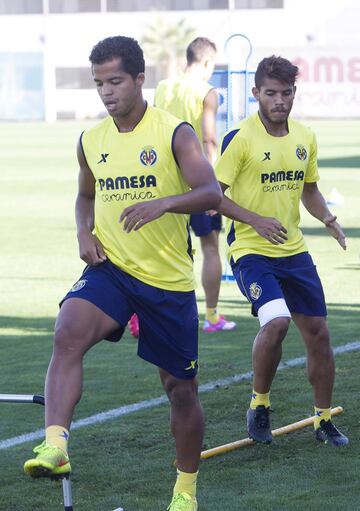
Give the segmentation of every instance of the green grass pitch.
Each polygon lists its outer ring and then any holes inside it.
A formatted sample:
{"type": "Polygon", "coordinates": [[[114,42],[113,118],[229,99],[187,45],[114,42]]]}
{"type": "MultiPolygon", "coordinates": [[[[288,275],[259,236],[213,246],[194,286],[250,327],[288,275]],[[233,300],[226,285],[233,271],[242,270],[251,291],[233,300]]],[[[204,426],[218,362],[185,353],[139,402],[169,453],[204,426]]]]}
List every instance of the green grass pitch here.
{"type": "MultiPolygon", "coordinates": [[[[1,218],[0,305],[1,393],[41,393],[52,346],[52,332],[59,300],[77,278],[83,266],[78,257],[73,208],[77,183],[75,148],[78,136],[88,123],[65,122],[54,124],[0,124],[0,214],[1,218]]],[[[336,379],[333,404],[344,406],[344,413],[336,418],[336,424],[350,436],[351,446],[341,449],[316,444],[310,428],[278,438],[269,446],[253,446],[201,462],[198,486],[199,511],[298,511],[330,508],[334,511],[347,511],[359,508],[358,466],[360,455],[360,426],[358,409],[360,352],[354,352],[336,356],[336,379]]],[[[71,435],[70,452],[74,472],[72,478],[75,511],[110,511],[121,506],[127,511],[164,511],[169,502],[175,475],[173,442],[169,430],[169,406],[164,404],[109,421],[74,430],[71,435]]],[[[344,196],[345,204],[331,207],[348,235],[348,250],[344,253],[334,240],[328,237],[321,225],[304,211],[302,224],[308,245],[322,278],[328,303],[329,321],[334,347],[359,340],[360,286],[360,121],[308,121],[318,135],[321,180],[319,186],[326,196],[335,188],[344,196]]],[[[120,344],[100,343],[85,358],[85,381],[83,397],[73,420],[163,395],[156,369],[136,357],[136,343],[127,332],[120,344]]],[[[251,346],[258,324],[249,314],[249,308],[234,283],[223,283],[221,293],[220,311],[239,324],[235,331],[200,336],[200,384],[250,371],[251,367],[251,346]]],[[[1,450],[0,471],[0,511],[53,511],[63,509],[61,486],[46,480],[32,481],[23,474],[22,467],[36,441],[1,450]]],[[[245,381],[218,388],[201,396],[207,423],[204,449],[246,437],[245,418],[252,382],[245,381]]],[[[305,368],[301,366],[278,372],[272,388],[272,427],[276,428],[312,414],[311,389],[306,379],[305,368]]],[[[0,403],[0,441],[39,429],[43,426],[43,408],[33,405],[0,403]]],[[[296,328],[292,327],[284,344],[283,361],[304,355],[304,348],[296,328]]],[[[198,286],[200,318],[204,315],[203,291],[198,286]]],[[[199,245],[195,242],[197,248],[195,269],[200,274],[201,260],[199,245]]]]}

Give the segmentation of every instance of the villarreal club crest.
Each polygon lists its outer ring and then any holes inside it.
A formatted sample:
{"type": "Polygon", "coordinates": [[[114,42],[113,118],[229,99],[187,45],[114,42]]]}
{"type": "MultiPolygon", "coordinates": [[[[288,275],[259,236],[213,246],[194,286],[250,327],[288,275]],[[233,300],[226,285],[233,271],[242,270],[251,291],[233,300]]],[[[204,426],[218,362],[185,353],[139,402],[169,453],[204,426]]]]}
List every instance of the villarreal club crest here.
{"type": "Polygon", "coordinates": [[[151,146],[145,146],[140,154],[140,159],[141,163],[145,166],[150,166],[154,165],[157,160],[157,155],[154,148],[151,146]]]}
{"type": "Polygon", "coordinates": [[[307,156],[307,152],[304,146],[300,145],[297,145],[296,152],[296,156],[302,161],[306,160],[307,156]]]}

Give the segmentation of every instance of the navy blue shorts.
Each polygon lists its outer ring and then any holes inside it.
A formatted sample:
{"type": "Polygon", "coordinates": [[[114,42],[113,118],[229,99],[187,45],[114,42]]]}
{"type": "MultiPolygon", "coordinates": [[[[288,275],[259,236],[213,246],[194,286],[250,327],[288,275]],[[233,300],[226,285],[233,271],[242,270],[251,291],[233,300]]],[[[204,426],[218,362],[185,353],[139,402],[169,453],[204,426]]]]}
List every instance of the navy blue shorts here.
{"type": "Polygon", "coordinates": [[[290,312],[303,314],[309,316],[326,316],[327,312],[322,285],[315,266],[309,253],[305,252],[291,256],[276,258],[254,254],[250,254],[242,257],[231,266],[238,285],[242,293],[252,305],[252,311],[255,316],[259,308],[270,301],[283,298],[290,312]]]}
{"type": "Polygon", "coordinates": [[[139,327],[138,356],[164,369],[177,378],[186,379],[191,379],[197,374],[198,344],[198,314],[196,300],[194,291],[187,292],[169,291],[151,286],[131,276],[108,260],[100,265],[86,267],[80,279],[66,295],[60,305],[68,298],[82,298],[94,304],[119,324],[119,329],[111,333],[106,339],[115,342],[120,340],[130,318],[134,311],[139,317],[139,327]]]}
{"type": "Polygon", "coordinates": [[[209,234],[215,230],[220,231],[222,227],[222,218],[220,214],[217,214],[213,216],[208,215],[205,213],[198,213],[196,214],[191,214],[190,219],[190,225],[194,232],[197,237],[205,236],[209,234]]]}

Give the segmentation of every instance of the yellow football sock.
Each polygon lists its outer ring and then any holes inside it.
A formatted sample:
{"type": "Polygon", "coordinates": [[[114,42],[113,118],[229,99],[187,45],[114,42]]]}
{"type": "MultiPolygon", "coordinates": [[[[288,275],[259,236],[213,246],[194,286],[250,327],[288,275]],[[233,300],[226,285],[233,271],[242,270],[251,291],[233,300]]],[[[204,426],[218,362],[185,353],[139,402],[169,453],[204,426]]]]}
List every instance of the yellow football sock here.
{"type": "Polygon", "coordinates": [[[47,427],[45,431],[45,439],[47,444],[55,446],[63,450],[67,455],[67,447],[69,435],[69,431],[65,428],[61,426],[56,425],[52,425],[47,427]]]}
{"type": "Polygon", "coordinates": [[[323,420],[327,421],[331,419],[331,408],[325,408],[325,409],[314,406],[315,417],[314,422],[314,429],[318,429],[320,426],[320,422],[323,420]]]}
{"type": "Polygon", "coordinates": [[[257,406],[261,406],[262,405],[266,407],[266,408],[270,407],[270,392],[263,394],[261,394],[257,392],[253,388],[252,394],[252,398],[250,404],[250,408],[255,410],[257,406]]]}
{"type": "Polygon", "coordinates": [[[194,473],[189,473],[183,472],[178,469],[177,472],[177,479],[173,491],[174,495],[177,493],[186,493],[193,497],[197,496],[196,495],[196,486],[198,471],[194,473]]]}
{"type": "Polygon", "coordinates": [[[207,307],[206,310],[206,315],[205,319],[210,322],[213,323],[217,323],[219,320],[219,316],[217,312],[217,308],[211,308],[207,307]]]}

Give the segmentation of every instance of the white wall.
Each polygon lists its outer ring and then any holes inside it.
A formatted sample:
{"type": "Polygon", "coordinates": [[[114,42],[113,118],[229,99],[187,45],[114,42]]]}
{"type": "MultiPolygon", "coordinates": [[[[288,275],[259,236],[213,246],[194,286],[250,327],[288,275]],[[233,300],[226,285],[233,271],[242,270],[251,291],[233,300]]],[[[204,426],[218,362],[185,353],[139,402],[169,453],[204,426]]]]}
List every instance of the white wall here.
{"type": "MultiPolygon", "coordinates": [[[[191,25],[197,27],[199,35],[207,36],[215,41],[219,49],[218,62],[225,63],[228,59],[224,50],[225,41],[233,33],[244,33],[252,40],[253,54],[248,67],[254,69],[260,59],[273,53],[293,59],[302,59],[302,69],[309,69],[306,79],[299,82],[297,103],[295,112],[299,116],[360,116],[359,84],[360,80],[360,32],[357,25],[360,15],[360,2],[353,0],[285,0],[285,9],[218,11],[175,11],[162,13],[171,23],[185,17],[191,25]],[[321,59],[333,59],[332,67],[328,63],[321,59]]],[[[152,12],[132,13],[105,13],[49,15],[0,16],[1,37],[0,42],[0,52],[41,51],[45,53],[47,71],[45,75],[47,85],[45,97],[48,119],[53,119],[58,111],[74,111],[78,117],[97,115],[103,109],[95,91],[54,90],[54,67],[88,67],[88,56],[94,44],[108,35],[121,34],[141,39],[145,25],[157,23],[159,13],[152,12]]],[[[247,50],[246,44],[240,44],[234,48],[240,68],[243,64],[247,50]]],[[[145,95],[151,100],[152,91],[145,91],[145,95]]]]}

